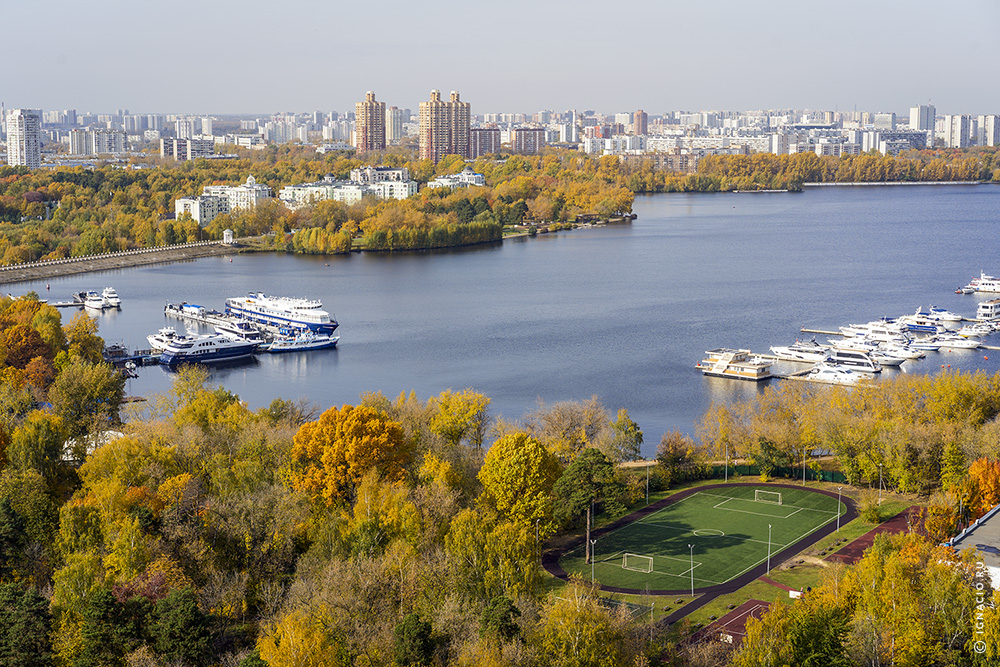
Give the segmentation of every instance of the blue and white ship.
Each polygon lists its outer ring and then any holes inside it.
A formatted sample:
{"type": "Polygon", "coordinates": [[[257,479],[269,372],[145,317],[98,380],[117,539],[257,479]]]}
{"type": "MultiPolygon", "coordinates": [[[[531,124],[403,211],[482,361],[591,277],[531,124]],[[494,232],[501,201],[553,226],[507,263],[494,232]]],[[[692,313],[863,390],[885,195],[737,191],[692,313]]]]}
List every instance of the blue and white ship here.
{"type": "Polygon", "coordinates": [[[195,336],[175,336],[167,343],[165,348],[159,357],[159,363],[171,366],[182,364],[208,364],[235,360],[251,356],[257,349],[259,344],[255,342],[248,342],[235,337],[221,334],[207,334],[195,336]]]}
{"type": "Polygon", "coordinates": [[[319,334],[331,334],[338,326],[337,321],[326,311],[322,309],[322,304],[319,300],[268,296],[263,293],[251,293],[245,297],[235,297],[226,299],[226,313],[238,318],[249,320],[267,327],[309,329],[319,334]]]}
{"type": "Polygon", "coordinates": [[[339,336],[332,336],[328,334],[322,334],[305,329],[293,331],[284,330],[280,335],[276,336],[270,344],[266,346],[266,352],[277,353],[323,349],[335,347],[339,341],[339,336]]]}

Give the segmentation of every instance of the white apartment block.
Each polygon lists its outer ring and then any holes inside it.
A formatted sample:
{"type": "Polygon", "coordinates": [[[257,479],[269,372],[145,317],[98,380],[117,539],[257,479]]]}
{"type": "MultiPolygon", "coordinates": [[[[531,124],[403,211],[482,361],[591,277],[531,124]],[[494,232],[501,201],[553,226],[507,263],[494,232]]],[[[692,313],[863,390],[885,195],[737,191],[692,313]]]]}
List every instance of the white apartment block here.
{"type": "Polygon", "coordinates": [[[189,214],[202,228],[228,209],[228,200],[223,197],[208,195],[204,195],[192,198],[180,198],[175,201],[175,217],[178,218],[185,213],[189,214]]]}
{"type": "Polygon", "coordinates": [[[38,113],[33,110],[25,109],[13,109],[7,112],[6,121],[7,143],[7,163],[12,166],[25,166],[32,170],[41,167],[40,136],[40,119],[38,113]]]}
{"type": "Polygon", "coordinates": [[[292,210],[323,200],[330,200],[353,204],[368,196],[384,199],[405,199],[417,193],[417,183],[409,179],[408,170],[383,167],[365,167],[351,171],[351,181],[338,181],[331,175],[326,176],[322,181],[283,187],[279,194],[279,199],[292,210]]]}
{"type": "Polygon", "coordinates": [[[217,185],[204,187],[203,194],[224,197],[227,201],[228,208],[224,212],[253,209],[262,201],[272,197],[271,187],[257,184],[255,178],[250,174],[244,184],[236,186],[217,185]]]}
{"type": "Polygon", "coordinates": [[[977,130],[976,137],[978,146],[995,146],[1000,145],[1000,116],[996,115],[980,115],[977,119],[977,130]]]}
{"type": "Polygon", "coordinates": [[[386,181],[394,181],[401,182],[410,180],[407,168],[395,168],[383,166],[366,166],[360,168],[352,169],[350,173],[350,180],[356,182],[368,184],[376,183],[386,181]]]}
{"type": "Polygon", "coordinates": [[[82,155],[121,154],[126,152],[126,133],[122,130],[86,129],[73,130],[69,131],[70,155],[82,155]]]}
{"type": "Polygon", "coordinates": [[[470,166],[466,166],[464,170],[458,174],[441,176],[426,184],[428,188],[444,187],[459,188],[463,188],[471,186],[486,186],[485,177],[481,174],[474,172],[470,166]]]}
{"type": "Polygon", "coordinates": [[[920,105],[910,108],[909,121],[910,130],[934,131],[935,121],[936,110],[933,105],[920,105]]]}
{"type": "Polygon", "coordinates": [[[946,115],[944,118],[943,139],[946,147],[953,148],[967,148],[970,143],[970,117],[965,115],[946,115]]]}

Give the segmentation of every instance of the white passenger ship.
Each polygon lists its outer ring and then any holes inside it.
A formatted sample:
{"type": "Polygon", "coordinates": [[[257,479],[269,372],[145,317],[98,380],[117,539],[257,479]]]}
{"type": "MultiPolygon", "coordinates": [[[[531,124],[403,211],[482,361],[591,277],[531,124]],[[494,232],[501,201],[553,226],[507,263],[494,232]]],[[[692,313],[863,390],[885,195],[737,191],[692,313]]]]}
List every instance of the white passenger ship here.
{"type": "Polygon", "coordinates": [[[307,328],[317,333],[330,334],[339,326],[336,320],[326,311],[322,309],[322,303],[318,300],[268,296],[261,292],[252,293],[245,297],[235,297],[226,299],[226,313],[236,317],[246,319],[265,326],[280,328],[284,327],[307,328]]]}

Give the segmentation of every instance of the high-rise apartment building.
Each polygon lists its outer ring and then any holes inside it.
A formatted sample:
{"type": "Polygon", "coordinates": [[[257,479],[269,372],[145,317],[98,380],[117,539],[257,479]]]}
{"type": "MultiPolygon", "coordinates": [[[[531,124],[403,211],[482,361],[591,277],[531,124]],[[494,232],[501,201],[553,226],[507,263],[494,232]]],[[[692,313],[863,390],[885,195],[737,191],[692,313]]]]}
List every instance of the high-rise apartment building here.
{"type": "Polygon", "coordinates": [[[501,153],[501,134],[499,128],[474,128],[470,130],[470,149],[469,158],[474,159],[484,155],[501,153]]]}
{"type": "Polygon", "coordinates": [[[648,135],[648,115],[641,109],[634,113],[633,126],[633,134],[640,136],[648,135]]]}
{"type": "Polygon", "coordinates": [[[953,148],[967,148],[970,143],[970,117],[965,115],[946,115],[944,118],[944,140],[946,147],[953,148]]]}
{"type": "Polygon", "coordinates": [[[403,139],[403,114],[402,110],[395,106],[386,109],[385,116],[386,140],[386,145],[396,145],[403,139]]]}
{"type": "Polygon", "coordinates": [[[1000,145],[1000,116],[996,115],[982,115],[978,117],[977,132],[977,144],[981,146],[996,146],[1000,145]]]}
{"type": "Polygon", "coordinates": [[[40,142],[40,122],[39,115],[34,110],[24,109],[11,109],[7,114],[6,122],[7,140],[7,163],[12,166],[26,166],[30,169],[38,169],[41,165],[40,142]]]}
{"type": "Polygon", "coordinates": [[[935,117],[936,111],[934,105],[919,105],[910,108],[909,117],[909,124],[910,130],[933,131],[935,127],[935,117]]]}
{"type": "Polygon", "coordinates": [[[534,155],[540,154],[545,144],[545,129],[539,128],[517,128],[512,131],[511,143],[512,147],[512,152],[517,154],[534,155]]]}
{"type": "Polygon", "coordinates": [[[461,102],[458,91],[452,91],[448,102],[442,101],[439,90],[431,90],[431,100],[420,103],[420,117],[419,134],[421,159],[430,159],[437,163],[444,155],[455,154],[468,158],[470,151],[471,108],[469,102],[461,102]]]}
{"type": "Polygon", "coordinates": [[[355,144],[358,155],[372,151],[383,151],[386,146],[386,118],[385,103],[376,101],[374,92],[368,90],[365,101],[356,103],[355,120],[355,144]]]}

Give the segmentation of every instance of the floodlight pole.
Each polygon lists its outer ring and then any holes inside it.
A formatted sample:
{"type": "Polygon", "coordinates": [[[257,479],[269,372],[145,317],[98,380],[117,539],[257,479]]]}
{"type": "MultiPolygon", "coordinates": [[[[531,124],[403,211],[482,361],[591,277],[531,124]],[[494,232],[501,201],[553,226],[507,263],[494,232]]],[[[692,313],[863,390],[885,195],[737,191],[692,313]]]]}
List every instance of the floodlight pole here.
{"type": "Polygon", "coordinates": [[[841,508],[841,497],[842,487],[838,487],[838,497],[837,520],[837,532],[839,533],[840,528],[841,508]]]}
{"type": "Polygon", "coordinates": [[[647,459],[646,474],[646,505],[650,504],[649,503],[649,462],[647,459]]]}
{"type": "Polygon", "coordinates": [[[727,441],[725,452],[726,452],[725,471],[725,482],[728,483],[728,443],[727,441]]]}
{"type": "Polygon", "coordinates": [[[768,541],[767,564],[767,574],[769,574],[770,570],[771,543],[771,529],[772,527],[770,523],[768,527],[769,528],[768,541]]]}
{"type": "Polygon", "coordinates": [[[596,539],[590,540],[591,548],[591,555],[592,575],[591,579],[593,584],[595,581],[594,567],[595,565],[595,551],[596,539]]]}
{"type": "Polygon", "coordinates": [[[806,457],[807,451],[805,447],[803,449],[803,486],[805,486],[806,482],[806,457]]]}
{"type": "Polygon", "coordinates": [[[693,545],[689,544],[691,563],[690,571],[691,573],[691,592],[692,598],[694,595],[694,588],[693,565],[693,545]]]}
{"type": "Polygon", "coordinates": [[[879,499],[878,501],[880,505],[882,501],[882,488],[883,484],[882,477],[882,463],[880,463],[879,466],[880,481],[879,490],[879,499]]]}

